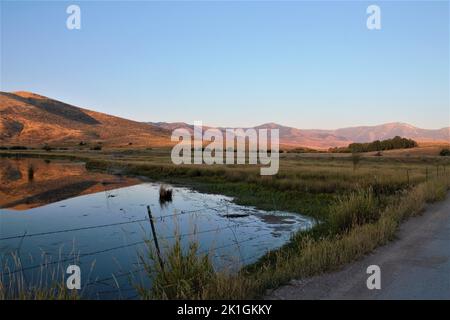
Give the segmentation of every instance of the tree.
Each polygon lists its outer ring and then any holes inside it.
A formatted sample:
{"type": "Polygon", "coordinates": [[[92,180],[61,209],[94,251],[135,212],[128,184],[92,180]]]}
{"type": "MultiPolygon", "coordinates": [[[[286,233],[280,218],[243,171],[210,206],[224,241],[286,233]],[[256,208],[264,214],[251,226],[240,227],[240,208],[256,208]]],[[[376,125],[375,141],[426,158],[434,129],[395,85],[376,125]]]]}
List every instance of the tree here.
{"type": "Polygon", "coordinates": [[[353,166],[353,170],[355,171],[357,166],[359,163],[361,159],[361,158],[360,154],[356,153],[352,153],[351,159],[352,159],[353,166]]]}

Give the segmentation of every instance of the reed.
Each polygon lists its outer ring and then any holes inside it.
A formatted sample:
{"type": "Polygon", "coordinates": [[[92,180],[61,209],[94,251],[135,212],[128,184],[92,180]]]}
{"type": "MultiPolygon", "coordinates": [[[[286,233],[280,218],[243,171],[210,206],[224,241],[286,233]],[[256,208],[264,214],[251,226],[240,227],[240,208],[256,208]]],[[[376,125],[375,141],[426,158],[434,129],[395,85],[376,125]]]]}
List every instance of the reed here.
{"type": "Polygon", "coordinates": [[[159,193],[159,199],[160,203],[162,203],[171,202],[173,198],[173,190],[168,188],[164,185],[163,184],[160,186],[159,193]]]}

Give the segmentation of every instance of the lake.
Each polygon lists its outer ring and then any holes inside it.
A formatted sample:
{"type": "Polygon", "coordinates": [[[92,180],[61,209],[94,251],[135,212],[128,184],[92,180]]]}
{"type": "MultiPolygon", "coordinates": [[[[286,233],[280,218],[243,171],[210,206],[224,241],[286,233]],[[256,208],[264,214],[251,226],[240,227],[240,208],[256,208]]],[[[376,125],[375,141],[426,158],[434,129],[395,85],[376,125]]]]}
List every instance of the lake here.
{"type": "Polygon", "coordinates": [[[236,270],[242,266],[256,261],[268,251],[279,247],[286,243],[294,232],[311,228],[314,223],[312,219],[294,213],[275,211],[265,211],[235,204],[232,198],[221,195],[199,193],[187,187],[165,185],[173,191],[172,201],[161,202],[159,196],[161,183],[145,181],[137,178],[112,175],[86,170],[84,164],[59,160],[25,159],[5,159],[0,159],[0,265],[4,274],[8,272],[22,272],[28,280],[38,276],[42,264],[64,268],[74,263],[81,267],[82,275],[83,293],[90,298],[106,299],[119,298],[137,298],[133,285],[134,280],[148,285],[148,280],[143,274],[139,256],[148,254],[146,240],[152,240],[156,235],[163,256],[174,241],[175,235],[179,235],[185,248],[193,241],[198,241],[200,253],[209,253],[215,267],[236,270]],[[155,236],[152,231],[147,210],[148,205],[154,218],[155,236]],[[20,258],[20,266],[12,260],[12,255],[20,258]]]}

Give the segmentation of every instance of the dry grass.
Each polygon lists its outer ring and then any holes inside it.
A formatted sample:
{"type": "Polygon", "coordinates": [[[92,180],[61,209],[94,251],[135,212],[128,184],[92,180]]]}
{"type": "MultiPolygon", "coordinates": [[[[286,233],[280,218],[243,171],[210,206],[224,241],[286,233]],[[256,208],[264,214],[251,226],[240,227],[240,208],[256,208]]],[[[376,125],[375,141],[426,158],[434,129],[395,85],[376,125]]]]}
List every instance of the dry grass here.
{"type": "MultiPolygon", "coordinates": [[[[190,277],[185,278],[185,273],[173,272],[173,268],[169,269],[163,276],[156,269],[157,277],[165,284],[157,286],[158,294],[153,297],[193,299],[244,299],[262,297],[267,289],[274,288],[294,278],[303,278],[334,270],[345,264],[360,258],[371,251],[393,239],[401,221],[409,217],[419,214],[423,209],[426,203],[444,199],[447,191],[450,187],[450,177],[446,175],[431,181],[422,183],[410,190],[401,194],[382,210],[376,206],[371,190],[357,192],[339,200],[333,208],[332,219],[326,223],[332,226],[338,225],[336,233],[316,238],[307,235],[294,237],[289,245],[267,255],[267,259],[257,265],[246,268],[235,274],[224,272],[218,272],[212,276],[210,263],[207,257],[193,257],[193,251],[189,251],[185,258],[177,246],[174,250],[179,261],[184,262],[183,268],[195,270],[190,277]],[[191,279],[193,274],[201,280],[202,286],[197,282],[197,290],[192,290],[195,286],[189,285],[189,291],[183,290],[181,294],[173,291],[176,287],[170,283],[184,283],[183,279],[191,279]],[[198,272],[205,272],[205,275],[199,275],[198,272]],[[165,291],[165,287],[172,290],[165,291]]],[[[148,297],[145,289],[141,288],[144,297],[148,297]]]]}
{"type": "Polygon", "coordinates": [[[9,260],[14,267],[12,271],[10,264],[5,263],[0,274],[0,300],[78,300],[80,296],[77,290],[71,290],[67,289],[65,281],[65,271],[60,264],[50,265],[44,263],[34,274],[25,276],[24,272],[15,272],[15,270],[21,270],[22,266],[21,260],[16,254],[12,254],[9,260]]]}
{"type": "Polygon", "coordinates": [[[173,190],[162,184],[160,187],[159,192],[159,202],[162,203],[171,202],[172,200],[173,194],[173,190]]]}

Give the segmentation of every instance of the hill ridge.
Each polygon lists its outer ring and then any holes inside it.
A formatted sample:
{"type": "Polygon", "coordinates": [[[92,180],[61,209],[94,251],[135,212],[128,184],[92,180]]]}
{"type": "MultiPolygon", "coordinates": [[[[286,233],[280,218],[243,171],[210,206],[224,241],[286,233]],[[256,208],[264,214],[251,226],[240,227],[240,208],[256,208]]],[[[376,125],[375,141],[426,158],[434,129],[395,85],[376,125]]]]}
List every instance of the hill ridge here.
{"type": "MultiPolygon", "coordinates": [[[[30,146],[46,144],[71,145],[87,142],[94,144],[101,143],[106,146],[122,147],[131,145],[139,147],[158,146],[169,146],[174,144],[170,140],[171,132],[177,128],[185,128],[192,132],[193,125],[182,122],[140,122],[126,119],[76,106],[28,91],[18,91],[14,92],[0,92],[0,145],[21,145],[30,146]]],[[[368,142],[387,139],[397,136],[413,139],[419,142],[450,142],[450,126],[438,129],[422,129],[404,122],[393,122],[372,126],[360,126],[340,128],[332,130],[322,129],[302,129],[286,126],[273,122],[268,122],[252,128],[277,128],[280,132],[280,146],[290,148],[303,147],[321,149],[346,146],[353,142],[368,142]]],[[[204,125],[204,129],[213,127],[204,125]]],[[[224,130],[223,126],[217,128],[224,130]]]]}

